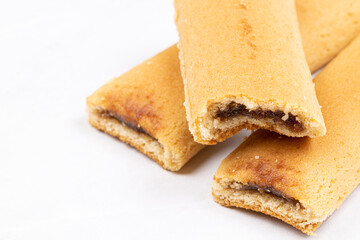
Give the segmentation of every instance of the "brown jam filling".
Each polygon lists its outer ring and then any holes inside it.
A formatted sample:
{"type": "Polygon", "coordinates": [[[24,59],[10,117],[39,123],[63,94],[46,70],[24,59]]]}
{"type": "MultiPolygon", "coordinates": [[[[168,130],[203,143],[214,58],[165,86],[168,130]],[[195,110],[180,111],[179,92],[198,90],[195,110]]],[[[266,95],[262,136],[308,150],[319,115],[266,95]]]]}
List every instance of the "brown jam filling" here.
{"type": "Polygon", "coordinates": [[[134,123],[129,122],[125,121],[125,119],[121,117],[116,114],[115,114],[110,111],[104,111],[100,113],[102,117],[114,118],[115,119],[122,123],[128,127],[139,133],[145,134],[146,135],[150,137],[156,139],[153,136],[140,126],[134,123]]]}
{"type": "Polygon", "coordinates": [[[288,201],[293,203],[297,203],[298,201],[280,191],[271,186],[261,186],[256,184],[250,183],[247,185],[243,185],[241,190],[256,190],[262,193],[266,193],[275,195],[275,196],[283,198],[288,201]]]}
{"type": "Polygon", "coordinates": [[[232,117],[239,116],[245,116],[259,120],[260,119],[272,119],[275,123],[279,123],[285,126],[285,127],[293,132],[301,132],[304,130],[304,126],[300,122],[296,120],[296,116],[290,113],[288,114],[288,118],[285,120],[281,119],[285,116],[285,113],[281,111],[275,111],[275,112],[268,110],[265,111],[260,109],[256,110],[251,110],[247,109],[245,105],[239,103],[231,102],[226,110],[218,110],[215,116],[216,118],[220,118],[222,121],[232,117]]]}

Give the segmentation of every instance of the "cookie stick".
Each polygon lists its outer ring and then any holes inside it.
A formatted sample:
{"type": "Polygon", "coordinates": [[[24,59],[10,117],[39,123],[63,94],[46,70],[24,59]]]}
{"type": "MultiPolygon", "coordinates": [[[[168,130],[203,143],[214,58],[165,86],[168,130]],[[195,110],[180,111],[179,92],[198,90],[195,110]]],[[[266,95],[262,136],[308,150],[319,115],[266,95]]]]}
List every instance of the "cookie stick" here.
{"type": "Polygon", "coordinates": [[[360,179],[360,126],[358,122],[360,115],[360,35],[327,66],[315,79],[317,94],[321,105],[328,131],[325,136],[313,139],[309,138],[290,138],[263,130],[254,133],[222,162],[214,177],[213,186],[213,192],[214,200],[222,205],[239,207],[261,212],[280,219],[308,234],[312,234],[333,211],[338,208],[359,183],[360,179]]]}
{"type": "Polygon", "coordinates": [[[308,64],[312,72],[316,71],[327,63],[339,53],[360,31],[360,1],[356,0],[296,0],[296,5],[303,46],[308,64]]]}
{"type": "Polygon", "coordinates": [[[278,132],[285,135],[296,137],[310,136],[314,137],[324,135],[326,131],[309,70],[302,47],[295,8],[294,0],[260,0],[256,1],[244,0],[220,0],[216,1],[196,0],[175,0],[176,22],[180,39],[179,43],[181,67],[185,90],[185,107],[190,130],[197,142],[205,144],[215,144],[229,138],[243,128],[253,129],[262,128],[278,132]]]}
{"type": "Polygon", "coordinates": [[[188,160],[204,147],[194,141],[192,136],[189,131],[185,115],[185,110],[183,106],[184,98],[183,85],[179,65],[177,46],[173,46],[139,65],[123,75],[114,79],[103,86],[87,98],[87,109],[89,113],[89,123],[96,128],[116,137],[125,142],[131,145],[158,162],[164,168],[168,170],[175,171],[179,170],[188,160]]]}

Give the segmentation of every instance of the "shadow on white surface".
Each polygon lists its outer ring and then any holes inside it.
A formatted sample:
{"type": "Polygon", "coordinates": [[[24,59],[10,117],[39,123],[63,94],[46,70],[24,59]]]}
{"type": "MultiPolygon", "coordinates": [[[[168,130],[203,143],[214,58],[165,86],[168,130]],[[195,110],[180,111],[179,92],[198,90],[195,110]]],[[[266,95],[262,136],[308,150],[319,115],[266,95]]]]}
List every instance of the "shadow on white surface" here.
{"type": "Polygon", "coordinates": [[[206,147],[190,160],[178,173],[179,174],[190,174],[207,164],[208,161],[215,161],[219,163],[223,160],[223,158],[219,159],[215,156],[218,156],[218,153],[222,152],[226,152],[229,154],[238,146],[240,145],[246,136],[250,135],[250,131],[243,130],[233,137],[215,145],[210,145],[206,147]]]}
{"type": "MultiPolygon", "coordinates": [[[[35,0],[31,1],[3,1],[0,10],[0,52],[1,74],[0,100],[3,118],[0,127],[1,136],[0,167],[0,239],[8,240],[23,239],[88,239],[214,239],[310,239],[303,234],[278,220],[252,211],[225,208],[213,202],[211,194],[212,178],[221,161],[240,144],[248,132],[243,132],[217,145],[207,147],[185,165],[180,172],[174,173],[164,170],[154,161],[117,139],[96,130],[88,124],[85,109],[85,98],[111,78],[118,76],[177,41],[177,35],[174,23],[172,1],[164,0],[58,1],[35,0]]],[[[356,239],[358,233],[360,205],[360,193],[357,189],[317,232],[317,239],[356,239]]]]}

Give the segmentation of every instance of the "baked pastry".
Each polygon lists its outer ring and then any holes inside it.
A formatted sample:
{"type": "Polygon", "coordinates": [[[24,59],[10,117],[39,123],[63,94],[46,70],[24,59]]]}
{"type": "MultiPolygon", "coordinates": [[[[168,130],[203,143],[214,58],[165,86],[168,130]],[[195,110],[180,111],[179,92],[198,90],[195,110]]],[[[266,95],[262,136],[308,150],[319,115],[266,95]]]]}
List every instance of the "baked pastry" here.
{"type": "Polygon", "coordinates": [[[328,62],[334,57],[353,39],[355,38],[360,31],[360,0],[355,0],[296,0],[296,6],[303,45],[307,61],[312,72],[316,71],[328,62]]]}
{"type": "Polygon", "coordinates": [[[360,35],[324,69],[315,79],[317,94],[328,130],[325,136],[317,138],[291,138],[263,130],[256,131],[224,160],[215,174],[212,188],[214,200],[222,205],[240,207],[264,213],[280,219],[308,234],[313,234],[316,228],[339,207],[346,198],[357,186],[360,180],[360,125],[358,121],[360,117],[360,35]]]}
{"type": "Polygon", "coordinates": [[[183,85],[180,70],[178,57],[178,50],[176,46],[173,46],[139,65],[123,75],[114,79],[103,86],[87,98],[87,108],[89,115],[89,121],[92,126],[109,134],[118,138],[136,148],[156,161],[164,168],[168,170],[175,171],[179,170],[187,161],[204,147],[194,141],[189,131],[185,115],[185,110],[183,106],[184,98],[183,85]]]}
{"type": "Polygon", "coordinates": [[[220,0],[216,1],[196,0],[175,0],[176,22],[180,38],[179,45],[181,67],[185,90],[185,103],[187,119],[189,123],[189,128],[194,137],[195,141],[204,144],[215,144],[229,138],[243,128],[253,129],[262,128],[274,131],[288,136],[299,137],[308,136],[315,137],[324,135],[326,130],[302,46],[298,25],[294,0],[259,0],[255,1],[245,0],[220,0]]]}

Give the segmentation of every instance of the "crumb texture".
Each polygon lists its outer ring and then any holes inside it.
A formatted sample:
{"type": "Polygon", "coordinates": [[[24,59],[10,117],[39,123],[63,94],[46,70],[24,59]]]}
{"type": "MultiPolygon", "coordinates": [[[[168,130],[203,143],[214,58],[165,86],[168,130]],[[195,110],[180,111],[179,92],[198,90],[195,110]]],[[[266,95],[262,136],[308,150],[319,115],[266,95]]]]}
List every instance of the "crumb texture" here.
{"type": "Polygon", "coordinates": [[[110,81],[87,98],[87,107],[89,114],[89,121],[95,127],[107,133],[117,137],[135,147],[155,160],[168,170],[177,171],[190,159],[199,151],[204,147],[195,142],[189,130],[184,107],[183,108],[184,96],[184,90],[180,70],[180,64],[178,58],[178,50],[175,45],[142,63],[123,75],[110,81]],[[109,115],[113,115],[112,119],[109,115]]]}
{"type": "Polygon", "coordinates": [[[284,198],[266,192],[262,192],[255,190],[242,190],[243,185],[233,181],[222,181],[218,182],[214,180],[212,189],[214,200],[218,203],[224,206],[231,206],[240,207],[264,213],[278,218],[300,230],[307,234],[312,235],[314,230],[325,220],[327,216],[318,216],[313,213],[311,209],[306,208],[296,201],[290,201],[284,198]]]}
{"type": "Polygon", "coordinates": [[[293,138],[284,136],[264,130],[259,130],[252,134],[236,149],[223,160],[214,176],[213,192],[215,200],[221,204],[227,206],[241,207],[264,213],[280,219],[290,224],[308,234],[312,233],[329,216],[334,212],[360,183],[360,126],[358,122],[360,115],[360,67],[360,35],[347,47],[315,78],[316,90],[322,109],[328,131],[325,136],[317,138],[293,138]],[[299,203],[299,207],[294,204],[294,200],[299,203]]]}
{"type": "Polygon", "coordinates": [[[175,0],[176,22],[179,35],[180,62],[185,89],[185,107],[190,130],[194,136],[195,141],[206,144],[214,144],[232,136],[245,127],[252,129],[263,128],[290,136],[308,136],[315,137],[324,135],[326,131],[322,116],[301,42],[294,1],[288,0],[269,1],[265,0],[253,1],[245,0],[241,2],[247,8],[239,7],[239,0],[230,0],[209,1],[175,0]],[[300,132],[290,130],[280,123],[267,118],[256,118],[249,116],[232,117],[222,121],[215,117],[218,110],[227,109],[233,103],[245,105],[247,110],[254,111],[278,111],[298,117],[305,130],[300,132]]]}

